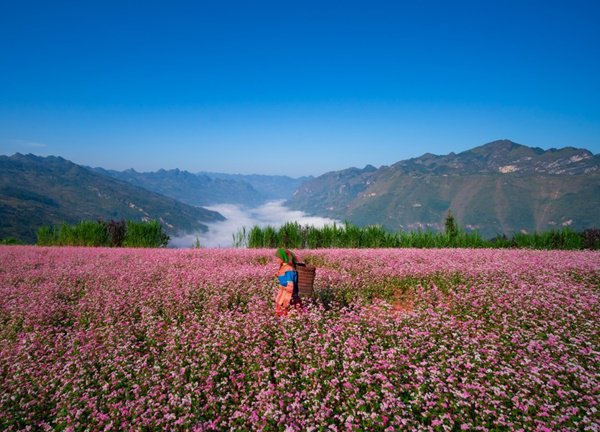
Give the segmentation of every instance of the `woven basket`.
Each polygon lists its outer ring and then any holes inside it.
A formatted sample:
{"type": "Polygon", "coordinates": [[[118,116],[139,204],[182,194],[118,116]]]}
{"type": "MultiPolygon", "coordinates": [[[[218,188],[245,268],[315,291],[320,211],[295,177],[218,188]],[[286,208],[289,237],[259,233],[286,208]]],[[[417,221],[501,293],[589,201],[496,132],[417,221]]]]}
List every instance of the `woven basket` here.
{"type": "Polygon", "coordinates": [[[313,293],[313,289],[316,271],[316,267],[303,263],[296,263],[296,269],[298,273],[298,283],[299,293],[300,297],[312,297],[313,293]]]}

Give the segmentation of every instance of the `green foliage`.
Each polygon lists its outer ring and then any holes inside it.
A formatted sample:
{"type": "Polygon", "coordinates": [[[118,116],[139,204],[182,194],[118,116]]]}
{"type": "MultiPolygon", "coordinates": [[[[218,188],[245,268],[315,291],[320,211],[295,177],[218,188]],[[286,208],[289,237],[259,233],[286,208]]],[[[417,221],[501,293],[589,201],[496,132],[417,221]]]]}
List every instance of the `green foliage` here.
{"type": "Polygon", "coordinates": [[[483,240],[478,232],[467,232],[455,226],[455,231],[449,232],[420,231],[406,232],[400,232],[396,234],[398,241],[398,247],[417,248],[473,248],[490,247],[490,243],[483,240]]]}
{"type": "Polygon", "coordinates": [[[147,222],[141,222],[127,221],[127,232],[123,244],[126,247],[166,247],[170,237],[163,232],[161,224],[158,221],[154,220],[147,222]]]}
{"type": "Polygon", "coordinates": [[[38,239],[37,244],[43,246],[109,246],[110,242],[108,233],[103,225],[92,221],[82,221],[78,224],[70,226],[64,223],[58,227],[42,227],[38,229],[37,236],[38,239]]]}
{"type": "Polygon", "coordinates": [[[169,237],[162,231],[162,227],[158,221],[142,222],[126,221],[111,221],[106,223],[101,220],[97,222],[89,221],[82,221],[78,224],[74,225],[63,224],[59,226],[44,226],[39,228],[37,232],[37,245],[44,246],[83,246],[106,247],[110,246],[117,247],[121,246],[132,247],[166,247],[169,237]]]}
{"type": "Polygon", "coordinates": [[[46,226],[41,226],[37,231],[37,245],[42,246],[47,246],[58,245],[58,230],[56,227],[46,226]]]}
{"type": "Polygon", "coordinates": [[[362,228],[345,221],[343,226],[335,223],[318,228],[313,226],[302,226],[295,222],[290,222],[285,224],[278,230],[271,226],[263,227],[255,226],[246,233],[245,227],[234,235],[234,243],[236,247],[264,248],[283,247],[301,249],[336,248],[378,248],[411,247],[425,248],[432,247],[483,247],[487,246],[484,240],[476,233],[469,233],[459,230],[452,235],[427,231],[389,233],[381,225],[374,225],[362,228]]]}
{"type": "Polygon", "coordinates": [[[286,223],[279,229],[269,226],[262,228],[256,225],[247,232],[245,228],[234,234],[234,246],[239,247],[262,248],[284,247],[298,249],[339,248],[521,248],[544,249],[600,249],[600,230],[588,230],[581,234],[568,229],[530,234],[517,234],[511,240],[504,235],[490,240],[483,239],[478,232],[468,232],[460,228],[456,223],[453,217],[449,212],[445,232],[424,231],[402,232],[389,232],[379,225],[361,227],[345,222],[343,226],[335,223],[318,228],[313,226],[302,226],[295,222],[286,223]]]}
{"type": "Polygon", "coordinates": [[[78,224],[71,227],[64,225],[65,229],[60,232],[65,234],[66,238],[60,239],[62,243],[77,246],[105,246],[109,245],[109,238],[108,233],[104,226],[96,222],[90,221],[82,221],[78,224]]]}
{"type": "Polygon", "coordinates": [[[20,240],[15,238],[9,237],[10,238],[0,239],[0,245],[20,245],[25,244],[20,240]]]}
{"type": "Polygon", "coordinates": [[[513,239],[516,247],[521,248],[544,249],[559,249],[568,250],[583,249],[583,239],[581,234],[573,231],[566,227],[565,229],[540,233],[525,234],[521,233],[516,234],[513,239]]]}
{"type": "Polygon", "coordinates": [[[449,209],[445,220],[445,233],[451,238],[453,238],[457,236],[459,230],[458,225],[452,213],[449,209]]]}

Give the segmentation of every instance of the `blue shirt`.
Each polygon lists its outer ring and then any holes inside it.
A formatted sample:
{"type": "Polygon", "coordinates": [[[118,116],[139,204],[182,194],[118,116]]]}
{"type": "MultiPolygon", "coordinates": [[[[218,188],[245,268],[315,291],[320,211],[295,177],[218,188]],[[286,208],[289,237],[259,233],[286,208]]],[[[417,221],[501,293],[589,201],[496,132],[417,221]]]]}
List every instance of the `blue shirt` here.
{"type": "Polygon", "coordinates": [[[297,285],[298,281],[298,275],[297,271],[291,270],[287,270],[283,275],[279,275],[278,277],[280,285],[284,287],[288,285],[288,282],[292,282],[294,285],[294,289],[297,285]]]}

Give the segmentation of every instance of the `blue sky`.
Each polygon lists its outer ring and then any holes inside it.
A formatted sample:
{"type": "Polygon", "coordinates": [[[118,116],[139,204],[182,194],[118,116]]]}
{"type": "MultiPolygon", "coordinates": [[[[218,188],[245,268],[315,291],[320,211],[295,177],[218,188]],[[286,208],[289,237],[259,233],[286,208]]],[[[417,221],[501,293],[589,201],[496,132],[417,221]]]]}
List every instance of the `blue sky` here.
{"type": "Polygon", "coordinates": [[[61,156],[81,164],[121,170],[132,167],[139,171],[176,168],[192,171],[302,175],[315,175],[352,166],[386,165],[428,152],[439,154],[458,152],[504,137],[526,145],[545,148],[571,146],[600,151],[600,1],[399,1],[142,1],[19,1],[0,4],[0,154],[27,153],[61,156]]]}

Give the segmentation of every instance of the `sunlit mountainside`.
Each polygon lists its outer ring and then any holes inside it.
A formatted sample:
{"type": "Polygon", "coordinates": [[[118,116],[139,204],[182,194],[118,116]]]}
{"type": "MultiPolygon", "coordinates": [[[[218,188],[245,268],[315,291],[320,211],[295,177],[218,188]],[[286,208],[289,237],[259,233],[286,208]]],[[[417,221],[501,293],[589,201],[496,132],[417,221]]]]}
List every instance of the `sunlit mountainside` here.
{"type": "Polygon", "coordinates": [[[600,226],[600,156],[583,149],[568,148],[544,150],[525,146],[506,140],[500,140],[457,154],[452,153],[440,156],[429,154],[378,168],[369,165],[362,169],[354,168],[327,173],[303,184],[287,203],[290,207],[323,216],[346,220],[359,225],[380,224],[391,230],[442,229],[446,214],[450,208],[460,225],[468,229],[477,230],[486,238],[501,234],[511,235],[522,230],[530,232],[561,228],[567,226],[577,230],[600,226]]]}

